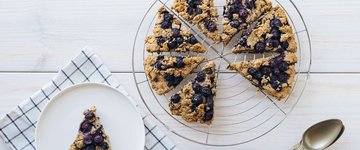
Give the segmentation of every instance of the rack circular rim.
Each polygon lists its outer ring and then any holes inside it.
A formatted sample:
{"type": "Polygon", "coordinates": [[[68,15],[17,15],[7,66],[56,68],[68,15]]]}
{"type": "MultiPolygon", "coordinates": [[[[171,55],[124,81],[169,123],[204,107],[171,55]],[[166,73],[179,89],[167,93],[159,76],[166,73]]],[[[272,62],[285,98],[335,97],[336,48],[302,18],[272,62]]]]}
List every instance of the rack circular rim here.
{"type": "MultiPolygon", "coordinates": [[[[156,3],[159,2],[166,7],[166,4],[169,0],[165,2],[158,0],[154,0],[154,1],[146,12],[141,21],[137,29],[133,45],[132,60],[132,72],[137,90],[138,90],[139,95],[145,106],[153,117],[160,123],[168,130],[172,133],[180,137],[192,142],[203,145],[210,146],[234,146],[250,142],[259,138],[265,135],[270,132],[281,124],[285,120],[295,107],[300,99],[307,85],[309,74],[310,76],[310,71],[312,63],[312,53],[311,40],[306,23],[305,23],[304,19],[299,10],[292,0],[289,1],[296,11],[299,16],[305,29],[299,32],[306,32],[306,37],[308,41],[309,59],[308,67],[306,69],[303,73],[305,73],[305,81],[303,86],[299,93],[300,95],[296,98],[295,102],[289,109],[288,113],[273,126],[268,130],[257,136],[253,138],[236,143],[228,144],[214,144],[202,142],[192,139],[181,134],[174,130],[158,117],[151,109],[148,105],[141,92],[140,91],[136,75],[135,62],[135,55],[137,39],[139,34],[140,29],[145,20],[146,16],[149,15],[149,11],[153,8],[156,3]]],[[[293,21],[290,15],[279,1],[280,0],[274,0],[278,4],[284,9],[295,31],[297,43],[298,44],[300,53],[301,53],[301,48],[299,44],[299,39],[298,35],[299,31],[297,31],[293,21]]],[[[195,129],[183,123],[174,117],[161,105],[159,101],[157,100],[159,104],[165,112],[179,123],[194,130],[195,129]]],[[[282,110],[279,108],[273,115],[262,123],[265,123],[282,110]]],[[[192,27],[180,17],[174,13],[177,17],[179,19],[190,28],[192,27]]],[[[222,46],[222,53],[218,55],[221,56],[230,54],[232,53],[223,54],[224,50],[224,46],[222,46]]],[[[297,80],[298,73],[297,71],[294,86],[295,87],[297,80]]],[[[290,96],[288,96],[284,101],[283,107],[290,96]]],[[[152,94],[154,95],[155,99],[157,99],[153,90],[151,90],[152,94]]],[[[261,91],[265,95],[264,99],[269,96],[261,91]]],[[[223,58],[220,58],[220,62],[224,60],[223,58]]],[[[209,47],[212,47],[212,44],[208,44],[209,47]]],[[[145,55],[143,49],[143,58],[145,55]]],[[[300,68],[301,62],[298,62],[300,68]]],[[[208,136],[211,133],[207,132],[208,136]]],[[[263,102],[261,100],[258,104],[263,102]]],[[[292,95],[293,91],[289,94],[292,95]]],[[[220,73],[218,68],[218,74],[220,73]]],[[[151,20],[153,21],[155,17],[151,20]]],[[[244,60],[246,58],[246,54],[245,56],[244,60]]],[[[263,125],[260,124],[256,126],[263,125]]],[[[211,126],[208,127],[211,128],[211,126]]],[[[202,131],[196,130],[202,132],[202,131]]],[[[255,54],[254,57],[255,59],[255,54]]],[[[251,98],[247,99],[248,100],[251,98]]],[[[239,102],[242,103],[244,102],[239,102]]],[[[253,108],[248,108],[251,109],[253,108]]],[[[234,133],[237,134],[239,133],[234,133]]]]}

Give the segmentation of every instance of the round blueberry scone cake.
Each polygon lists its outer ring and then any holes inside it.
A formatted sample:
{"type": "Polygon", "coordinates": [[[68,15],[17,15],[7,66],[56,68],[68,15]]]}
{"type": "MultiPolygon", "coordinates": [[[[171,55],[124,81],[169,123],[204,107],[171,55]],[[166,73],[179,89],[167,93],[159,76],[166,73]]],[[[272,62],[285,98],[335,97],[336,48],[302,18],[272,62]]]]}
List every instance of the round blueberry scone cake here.
{"type": "MultiPolygon", "coordinates": [[[[151,53],[153,52],[162,53],[158,56],[150,55],[144,61],[145,73],[151,86],[157,94],[162,95],[167,93],[174,89],[195,69],[207,58],[197,56],[197,53],[206,53],[206,49],[200,40],[199,42],[192,33],[182,24],[180,20],[196,26],[204,36],[212,40],[216,43],[221,43],[226,46],[235,35],[239,33],[236,44],[230,49],[234,55],[246,53],[262,54],[263,53],[272,53],[275,55],[268,57],[255,59],[250,61],[242,61],[230,63],[227,69],[236,71],[264,93],[280,100],[284,99],[290,94],[293,87],[294,79],[296,73],[295,68],[297,61],[297,46],[293,30],[284,9],[279,6],[272,7],[271,0],[226,0],[223,12],[223,18],[222,22],[223,28],[221,34],[218,19],[218,13],[213,0],[173,0],[172,11],[165,7],[160,7],[157,14],[157,20],[152,34],[145,39],[146,50],[151,53]],[[178,54],[185,52],[193,52],[186,55],[188,56],[173,56],[174,52],[178,54]],[[171,55],[164,54],[162,52],[171,52],[171,55]],[[174,11],[180,18],[175,17],[174,11]]],[[[216,93],[217,76],[214,62],[207,62],[197,74],[195,78],[191,80],[178,91],[170,96],[168,105],[172,115],[181,116],[182,119],[188,122],[197,122],[210,125],[213,121],[214,117],[214,105],[216,93]]]]}

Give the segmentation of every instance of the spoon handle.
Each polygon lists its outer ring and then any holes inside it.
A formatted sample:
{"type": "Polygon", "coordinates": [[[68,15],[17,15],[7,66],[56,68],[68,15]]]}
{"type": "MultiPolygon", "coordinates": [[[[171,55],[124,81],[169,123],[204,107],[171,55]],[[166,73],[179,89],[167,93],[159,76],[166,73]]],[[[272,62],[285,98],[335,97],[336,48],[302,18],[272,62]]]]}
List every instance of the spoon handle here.
{"type": "Polygon", "coordinates": [[[301,142],[297,144],[290,149],[292,150],[303,150],[301,143],[301,142]]]}

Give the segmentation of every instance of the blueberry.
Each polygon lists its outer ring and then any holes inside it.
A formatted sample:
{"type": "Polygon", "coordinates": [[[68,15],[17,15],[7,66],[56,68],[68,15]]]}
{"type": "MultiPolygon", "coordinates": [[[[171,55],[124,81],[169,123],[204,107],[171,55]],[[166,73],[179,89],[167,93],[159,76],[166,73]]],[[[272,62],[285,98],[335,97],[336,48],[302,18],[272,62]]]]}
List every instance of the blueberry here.
{"type": "Polygon", "coordinates": [[[90,132],[92,127],[90,123],[88,121],[84,121],[81,125],[81,126],[80,128],[81,132],[85,133],[90,132]]]}
{"type": "Polygon", "coordinates": [[[162,66],[164,66],[160,63],[162,62],[157,62],[154,64],[154,68],[161,70],[163,69],[162,66]]]}
{"type": "Polygon", "coordinates": [[[284,73],[282,73],[278,75],[278,78],[280,82],[285,83],[286,83],[288,79],[288,75],[284,73]]]}
{"type": "Polygon", "coordinates": [[[224,15],[224,17],[228,18],[229,20],[233,20],[233,17],[232,13],[228,12],[227,11],[224,15]]]}
{"type": "Polygon", "coordinates": [[[164,59],[164,55],[161,55],[157,56],[157,61],[160,61],[164,59]]]}
{"type": "MultiPolygon", "coordinates": [[[[207,25],[205,25],[207,29],[211,32],[214,32],[216,29],[216,24],[212,21],[207,22],[209,23],[204,23],[207,25]]],[[[206,21],[205,20],[205,22],[206,22],[206,21]]]]}
{"type": "Polygon", "coordinates": [[[196,92],[194,93],[197,93],[201,92],[201,85],[198,83],[194,82],[192,85],[192,89],[196,92]]]}
{"type": "Polygon", "coordinates": [[[91,111],[87,111],[85,114],[85,119],[89,120],[93,119],[94,115],[95,116],[93,112],[91,111]]]}
{"type": "Polygon", "coordinates": [[[174,37],[170,37],[169,41],[168,42],[168,47],[169,49],[173,49],[177,47],[177,42],[175,38],[174,37]]]}
{"type": "Polygon", "coordinates": [[[265,75],[269,75],[271,72],[271,68],[269,67],[262,67],[261,69],[261,73],[265,75]]]}
{"type": "Polygon", "coordinates": [[[278,81],[278,77],[274,75],[270,76],[270,82],[273,83],[277,81],[278,81]]]}
{"type": "Polygon", "coordinates": [[[206,87],[207,88],[202,88],[202,94],[206,97],[208,97],[212,95],[212,92],[210,88],[206,87]]]}
{"type": "Polygon", "coordinates": [[[275,57],[271,60],[274,60],[276,64],[280,63],[280,62],[284,61],[284,55],[279,55],[275,57]]]}
{"type": "Polygon", "coordinates": [[[185,66],[185,64],[183,60],[183,57],[176,57],[176,64],[175,64],[177,68],[181,68],[185,66]]]}
{"type": "Polygon", "coordinates": [[[253,78],[258,80],[261,81],[262,75],[263,74],[259,71],[256,71],[253,76],[253,78]]]}
{"type": "Polygon", "coordinates": [[[280,44],[279,40],[273,40],[272,45],[274,48],[278,47],[280,44]]]}
{"type": "Polygon", "coordinates": [[[230,13],[234,13],[238,10],[237,9],[235,5],[230,5],[228,8],[228,12],[230,13]]]}
{"type": "Polygon", "coordinates": [[[242,18],[246,18],[248,15],[248,13],[246,9],[245,8],[241,8],[239,11],[239,16],[242,18]]]}
{"type": "Polygon", "coordinates": [[[212,74],[213,72],[212,68],[207,68],[203,71],[207,74],[212,74]]]}
{"type": "Polygon", "coordinates": [[[165,21],[166,21],[170,23],[171,21],[172,23],[173,17],[173,16],[167,12],[165,13],[163,13],[164,22],[165,21]]]}
{"type": "Polygon", "coordinates": [[[202,14],[202,12],[203,12],[201,8],[196,8],[195,13],[198,14],[202,14]]]}
{"type": "Polygon", "coordinates": [[[180,85],[180,83],[183,79],[184,78],[180,76],[178,77],[174,77],[174,79],[169,81],[168,80],[168,85],[171,86],[177,86],[179,83],[180,85]]]}
{"type": "Polygon", "coordinates": [[[157,44],[161,46],[165,41],[166,40],[162,37],[158,37],[157,40],[157,44]]]}
{"type": "Polygon", "coordinates": [[[277,49],[277,52],[281,53],[285,51],[285,49],[281,47],[277,49]]]}
{"type": "Polygon", "coordinates": [[[278,19],[274,19],[270,21],[270,26],[273,27],[278,27],[282,26],[282,24],[280,20],[278,19]]]}
{"type": "Polygon", "coordinates": [[[271,39],[267,39],[265,42],[267,47],[273,47],[273,40],[271,39]]]}
{"type": "Polygon", "coordinates": [[[95,143],[99,143],[103,142],[104,139],[102,135],[95,135],[94,140],[95,143]]]}
{"type": "Polygon", "coordinates": [[[171,96],[170,101],[173,103],[178,103],[179,102],[181,98],[179,94],[175,94],[171,96]]]}
{"type": "Polygon", "coordinates": [[[193,96],[191,101],[195,107],[196,107],[201,104],[203,103],[203,98],[201,94],[195,93],[197,94],[193,94],[195,95],[193,96]]]}
{"type": "Polygon", "coordinates": [[[281,46],[282,48],[287,49],[289,47],[289,43],[286,41],[284,41],[281,46]]]}
{"type": "Polygon", "coordinates": [[[187,13],[190,15],[194,14],[193,13],[193,8],[189,7],[187,9],[187,13]]]}
{"type": "Polygon", "coordinates": [[[194,35],[191,35],[188,40],[190,44],[196,44],[198,42],[194,35]]]}
{"type": "Polygon", "coordinates": [[[232,20],[230,23],[231,27],[236,28],[237,28],[241,25],[240,24],[238,20],[232,20]]]}
{"type": "Polygon", "coordinates": [[[260,52],[260,53],[265,51],[266,44],[263,42],[259,42],[255,44],[255,52],[260,52]]]}
{"type": "Polygon", "coordinates": [[[172,36],[176,37],[180,35],[180,30],[176,28],[172,28],[172,36]]]}
{"type": "Polygon", "coordinates": [[[196,0],[188,0],[187,2],[190,7],[194,8],[198,5],[196,5],[196,0]]]}
{"type": "Polygon", "coordinates": [[[249,36],[252,32],[252,30],[251,29],[247,29],[245,33],[246,36],[249,36]]]}
{"type": "Polygon", "coordinates": [[[207,99],[206,107],[209,107],[205,109],[208,110],[206,111],[213,110],[214,104],[213,97],[211,96],[210,95],[207,99]]]}
{"type": "Polygon", "coordinates": [[[109,147],[107,143],[104,143],[100,146],[104,149],[107,150],[109,147]]]}
{"type": "Polygon", "coordinates": [[[204,72],[199,72],[196,77],[195,80],[199,82],[203,82],[205,80],[205,76],[206,76],[204,72]]]}
{"type": "Polygon", "coordinates": [[[177,41],[178,46],[182,44],[184,41],[183,37],[180,36],[176,38],[176,43],[177,41]]]}
{"type": "Polygon", "coordinates": [[[271,59],[269,62],[270,67],[274,67],[278,64],[274,61],[276,60],[271,59]]]}
{"type": "Polygon", "coordinates": [[[275,67],[274,69],[273,67],[273,72],[275,75],[279,75],[281,73],[279,69],[280,68],[275,67]]]}
{"type": "Polygon", "coordinates": [[[170,27],[171,25],[172,24],[168,21],[163,21],[161,24],[161,28],[166,29],[170,27]]]}
{"type": "Polygon", "coordinates": [[[285,71],[288,70],[289,66],[287,62],[282,62],[278,64],[278,66],[281,71],[285,71]]]}
{"type": "Polygon", "coordinates": [[[247,39],[243,37],[241,37],[238,42],[241,46],[246,46],[247,44],[247,39]]]}
{"type": "Polygon", "coordinates": [[[205,121],[210,121],[213,117],[213,111],[207,111],[206,113],[205,111],[204,120],[205,121]]]}
{"type": "Polygon", "coordinates": [[[254,0],[246,0],[245,4],[247,7],[247,8],[251,9],[255,7],[255,5],[254,0]]]}
{"type": "Polygon", "coordinates": [[[272,37],[275,39],[280,39],[281,33],[278,29],[275,28],[271,30],[270,34],[272,34],[272,37]]]}
{"type": "Polygon", "coordinates": [[[84,144],[89,145],[92,143],[93,139],[92,135],[90,134],[88,134],[84,136],[83,140],[84,144]]]}
{"type": "Polygon", "coordinates": [[[279,87],[279,86],[276,82],[272,82],[274,83],[271,83],[271,87],[277,91],[277,90],[279,87]]]}
{"type": "Polygon", "coordinates": [[[247,69],[249,70],[247,70],[250,75],[254,75],[257,70],[255,68],[251,67],[249,68],[247,69]]]}

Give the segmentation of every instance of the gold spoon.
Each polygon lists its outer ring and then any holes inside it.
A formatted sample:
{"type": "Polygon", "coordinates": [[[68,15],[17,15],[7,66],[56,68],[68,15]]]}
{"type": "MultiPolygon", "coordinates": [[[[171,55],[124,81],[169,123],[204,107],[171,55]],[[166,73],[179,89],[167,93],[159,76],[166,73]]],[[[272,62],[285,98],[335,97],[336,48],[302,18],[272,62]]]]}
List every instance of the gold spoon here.
{"type": "Polygon", "coordinates": [[[326,120],[318,123],[312,126],[306,130],[303,134],[301,142],[293,147],[292,150],[321,150],[326,148],[330,146],[341,136],[344,131],[345,128],[341,120],[337,119],[329,119],[331,120],[326,120]]]}

